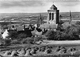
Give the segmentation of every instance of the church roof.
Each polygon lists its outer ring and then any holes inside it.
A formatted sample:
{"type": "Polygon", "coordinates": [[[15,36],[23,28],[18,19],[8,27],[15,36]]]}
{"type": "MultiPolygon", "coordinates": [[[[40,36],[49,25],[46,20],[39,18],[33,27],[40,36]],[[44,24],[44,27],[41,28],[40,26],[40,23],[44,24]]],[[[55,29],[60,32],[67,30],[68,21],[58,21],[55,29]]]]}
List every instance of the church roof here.
{"type": "Polygon", "coordinates": [[[57,9],[57,8],[54,4],[49,8],[51,9],[54,10],[52,9],[57,9]]]}

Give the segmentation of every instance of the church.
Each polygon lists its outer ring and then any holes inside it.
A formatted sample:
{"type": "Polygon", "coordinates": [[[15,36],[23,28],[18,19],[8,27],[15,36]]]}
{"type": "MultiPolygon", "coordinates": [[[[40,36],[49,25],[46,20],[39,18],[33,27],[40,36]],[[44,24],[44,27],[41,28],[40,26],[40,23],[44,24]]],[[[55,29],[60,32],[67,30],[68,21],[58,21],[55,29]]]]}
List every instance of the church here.
{"type": "Polygon", "coordinates": [[[53,4],[48,11],[48,14],[47,23],[52,24],[58,24],[59,22],[59,11],[55,5],[53,4]]]}
{"type": "Polygon", "coordinates": [[[41,28],[52,29],[56,29],[58,24],[59,24],[59,11],[55,5],[53,4],[48,11],[47,22],[43,24],[40,26],[41,28]]]}
{"type": "MultiPolygon", "coordinates": [[[[54,4],[50,8],[49,10],[47,10],[47,14],[48,14],[46,23],[43,24],[40,24],[40,26],[41,28],[47,28],[48,29],[50,28],[50,29],[52,28],[52,29],[55,28],[56,30],[58,24],[59,24],[59,11],[57,8],[54,4]]],[[[6,23],[6,26],[9,26],[10,23],[10,27],[15,26],[15,27],[18,27],[19,26],[19,24],[22,24],[22,22],[27,26],[26,24],[28,24],[29,23],[30,24],[30,22],[33,24],[33,22],[36,24],[38,24],[34,21],[34,19],[38,19],[38,18],[31,17],[32,19],[31,20],[29,19],[30,21],[26,21],[26,20],[28,20],[28,19],[25,19],[25,21],[20,21],[20,20],[18,20],[18,18],[13,18],[11,19],[11,18],[9,19],[8,18],[2,19],[2,21],[0,20],[0,24],[2,25],[3,24],[5,25],[4,22],[6,23]],[[33,18],[33,21],[32,21],[33,18]],[[5,20],[7,20],[5,21],[5,20]],[[27,22],[29,22],[27,23],[27,22]],[[32,21],[32,22],[31,21],[32,21]]],[[[23,19],[24,20],[24,18],[23,19]]],[[[22,19],[21,19],[22,20],[22,19]]]]}

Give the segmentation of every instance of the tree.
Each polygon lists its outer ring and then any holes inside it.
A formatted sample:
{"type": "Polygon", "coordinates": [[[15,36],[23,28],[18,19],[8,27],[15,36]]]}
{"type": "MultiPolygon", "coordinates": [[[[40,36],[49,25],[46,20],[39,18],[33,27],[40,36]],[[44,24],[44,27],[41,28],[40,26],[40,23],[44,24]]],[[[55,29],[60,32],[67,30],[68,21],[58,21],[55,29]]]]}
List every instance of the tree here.
{"type": "Polygon", "coordinates": [[[80,25],[80,21],[78,21],[77,20],[76,25],[80,25]]]}
{"type": "Polygon", "coordinates": [[[40,15],[37,21],[37,24],[42,24],[43,23],[43,19],[44,19],[42,15],[40,13],[40,15]]]}
{"type": "Polygon", "coordinates": [[[61,20],[62,16],[62,15],[59,16],[61,20]]]}
{"type": "Polygon", "coordinates": [[[9,39],[5,39],[4,42],[5,40],[5,45],[10,45],[11,44],[11,40],[9,39]]]}
{"type": "Polygon", "coordinates": [[[50,30],[46,32],[45,35],[46,36],[48,40],[54,40],[54,37],[56,32],[52,31],[54,30],[50,30]]]}
{"type": "Polygon", "coordinates": [[[62,25],[64,22],[61,20],[60,19],[58,26],[57,25],[57,30],[63,30],[63,26],[62,25]]]}
{"type": "Polygon", "coordinates": [[[17,34],[18,36],[17,31],[15,31],[11,30],[10,32],[9,30],[9,38],[13,39],[12,40],[17,38],[17,34]]]}
{"type": "Polygon", "coordinates": [[[18,34],[17,38],[19,39],[17,40],[22,40],[22,39],[27,37],[25,33],[20,33],[21,34],[18,34]]]}
{"type": "Polygon", "coordinates": [[[78,40],[79,38],[80,30],[79,26],[71,25],[73,26],[68,27],[65,31],[65,32],[67,36],[68,40],[78,40]]]}
{"type": "Polygon", "coordinates": [[[32,37],[29,37],[22,39],[21,43],[24,44],[33,44],[34,42],[34,38],[32,37]]]}
{"type": "Polygon", "coordinates": [[[61,19],[59,22],[59,24],[63,24],[64,23],[61,19]]]}

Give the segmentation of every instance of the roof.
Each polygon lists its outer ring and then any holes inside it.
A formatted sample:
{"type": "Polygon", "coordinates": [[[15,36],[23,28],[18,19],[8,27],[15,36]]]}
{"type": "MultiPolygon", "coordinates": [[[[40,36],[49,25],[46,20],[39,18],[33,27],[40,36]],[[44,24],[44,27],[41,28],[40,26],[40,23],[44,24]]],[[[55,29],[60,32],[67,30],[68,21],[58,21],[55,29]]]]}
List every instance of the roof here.
{"type": "Polygon", "coordinates": [[[52,10],[57,9],[57,8],[54,4],[49,8],[52,10]]]}
{"type": "Polygon", "coordinates": [[[40,28],[51,29],[56,29],[57,28],[57,24],[49,24],[45,23],[41,25],[40,24],[40,28]]]}

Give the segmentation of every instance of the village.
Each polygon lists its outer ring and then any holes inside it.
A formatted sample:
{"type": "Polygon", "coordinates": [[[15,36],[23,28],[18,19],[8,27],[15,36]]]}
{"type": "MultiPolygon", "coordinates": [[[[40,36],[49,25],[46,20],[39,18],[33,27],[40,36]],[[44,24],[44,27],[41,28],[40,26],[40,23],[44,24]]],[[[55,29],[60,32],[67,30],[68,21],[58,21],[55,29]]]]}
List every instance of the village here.
{"type": "Polygon", "coordinates": [[[40,15],[36,17],[34,16],[32,16],[24,18],[24,20],[20,19],[12,18],[4,18],[0,20],[0,29],[1,27],[0,32],[0,55],[1,57],[10,56],[10,57],[17,56],[34,56],[32,57],[40,56],[40,57],[44,56],[51,57],[49,56],[56,57],[54,56],[59,57],[67,57],[65,56],[69,57],[71,56],[75,57],[79,57],[80,55],[80,45],[79,47],[80,43],[80,24],[79,20],[74,20],[72,17],[71,13],[70,11],[69,18],[67,19],[63,19],[61,15],[60,16],[59,11],[57,7],[53,4],[48,11],[47,16],[47,18],[40,14],[40,15]],[[30,18],[32,19],[29,19],[30,18]]]}

